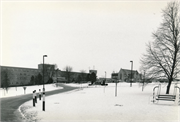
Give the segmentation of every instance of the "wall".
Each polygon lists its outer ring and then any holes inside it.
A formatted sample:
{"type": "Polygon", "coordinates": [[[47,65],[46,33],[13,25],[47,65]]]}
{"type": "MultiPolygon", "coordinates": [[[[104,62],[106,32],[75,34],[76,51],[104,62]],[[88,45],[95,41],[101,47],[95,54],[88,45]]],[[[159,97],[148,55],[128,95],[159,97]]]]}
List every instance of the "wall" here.
{"type": "Polygon", "coordinates": [[[31,68],[27,68],[13,67],[5,66],[1,66],[1,72],[7,72],[8,77],[10,85],[12,86],[13,85],[17,86],[18,85],[25,85],[30,83],[31,77],[36,75],[40,73],[40,70],[31,68]]]}
{"type": "MultiPolygon", "coordinates": [[[[34,77],[36,76],[40,73],[42,76],[43,74],[43,64],[39,64],[38,67],[38,69],[32,68],[13,67],[7,66],[0,66],[1,70],[1,72],[7,72],[7,73],[9,80],[10,86],[28,85],[30,84],[31,78],[33,75],[34,77]]],[[[57,70],[54,69],[54,65],[48,64],[44,64],[45,71],[44,72],[44,82],[47,83],[49,78],[52,77],[54,81],[56,79],[56,75],[58,77],[62,77],[66,78],[66,82],[67,80],[67,75],[65,71],[57,70]]],[[[82,73],[80,72],[70,72],[70,82],[72,82],[74,78],[74,82],[76,82],[78,78],[79,75],[82,76],[82,73]]],[[[85,81],[88,73],[83,73],[85,74],[84,78],[85,77],[84,79],[85,81]]]]}

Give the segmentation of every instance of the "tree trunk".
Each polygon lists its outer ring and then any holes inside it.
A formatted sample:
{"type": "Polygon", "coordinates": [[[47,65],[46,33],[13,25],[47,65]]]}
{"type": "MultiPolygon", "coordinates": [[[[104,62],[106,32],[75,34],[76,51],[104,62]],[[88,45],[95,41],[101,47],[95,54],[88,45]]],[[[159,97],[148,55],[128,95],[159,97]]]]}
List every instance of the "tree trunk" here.
{"type": "Polygon", "coordinates": [[[166,94],[169,94],[171,84],[172,80],[173,79],[169,79],[169,81],[167,87],[166,94]]]}

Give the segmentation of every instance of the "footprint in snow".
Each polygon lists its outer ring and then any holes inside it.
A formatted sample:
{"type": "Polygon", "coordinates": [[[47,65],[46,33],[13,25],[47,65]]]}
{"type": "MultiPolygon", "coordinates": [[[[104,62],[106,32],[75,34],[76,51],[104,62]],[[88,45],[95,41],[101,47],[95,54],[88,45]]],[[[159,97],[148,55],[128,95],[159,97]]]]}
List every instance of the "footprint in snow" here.
{"type": "Polygon", "coordinates": [[[122,106],[124,105],[116,104],[114,105],[117,106],[122,106]]]}

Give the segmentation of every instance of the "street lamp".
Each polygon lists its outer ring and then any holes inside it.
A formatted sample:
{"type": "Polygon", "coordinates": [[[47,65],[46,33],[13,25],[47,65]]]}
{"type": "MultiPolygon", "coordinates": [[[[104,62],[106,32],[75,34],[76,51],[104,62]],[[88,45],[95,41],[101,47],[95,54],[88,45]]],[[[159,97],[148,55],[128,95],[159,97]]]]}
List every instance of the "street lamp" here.
{"type": "Polygon", "coordinates": [[[47,57],[47,55],[43,55],[43,91],[45,91],[44,82],[44,57],[47,57]]]}
{"type": "Polygon", "coordinates": [[[59,76],[57,74],[59,69],[57,67],[56,72],[56,82],[58,82],[58,80],[57,76],[59,76]]]}
{"type": "Polygon", "coordinates": [[[44,57],[47,57],[47,55],[43,55],[43,106],[42,107],[44,112],[45,110],[45,93],[44,80],[44,57]]]}
{"type": "Polygon", "coordinates": [[[104,94],[105,92],[106,82],[105,84],[106,80],[106,70],[105,73],[105,79],[103,83],[104,87],[104,94]]]}
{"type": "Polygon", "coordinates": [[[106,81],[106,70],[105,72],[105,78],[104,85],[106,81]]]}
{"type": "Polygon", "coordinates": [[[132,87],[132,75],[133,65],[133,61],[129,61],[131,62],[131,76],[130,87],[132,87]]]}
{"type": "MultiPolygon", "coordinates": [[[[59,69],[57,67],[56,72],[56,84],[59,84],[58,83],[58,74],[57,74],[59,69]]],[[[58,85],[56,85],[56,86],[57,86],[58,85]]]]}

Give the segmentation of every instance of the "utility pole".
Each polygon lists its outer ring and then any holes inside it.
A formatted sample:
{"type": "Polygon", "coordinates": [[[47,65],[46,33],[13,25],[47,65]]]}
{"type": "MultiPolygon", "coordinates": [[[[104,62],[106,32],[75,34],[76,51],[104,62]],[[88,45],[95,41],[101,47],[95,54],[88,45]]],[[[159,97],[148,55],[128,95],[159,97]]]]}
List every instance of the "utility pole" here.
{"type": "Polygon", "coordinates": [[[45,110],[45,93],[44,80],[44,57],[47,57],[47,55],[43,55],[43,104],[42,108],[44,112],[45,110]]]}
{"type": "Polygon", "coordinates": [[[129,61],[131,62],[131,76],[130,87],[132,87],[132,75],[133,65],[133,61],[129,61]]]}

